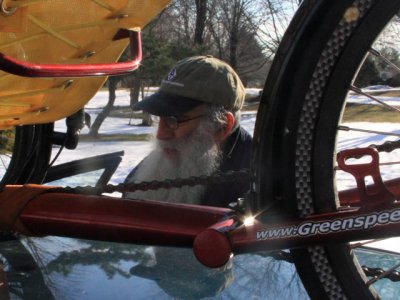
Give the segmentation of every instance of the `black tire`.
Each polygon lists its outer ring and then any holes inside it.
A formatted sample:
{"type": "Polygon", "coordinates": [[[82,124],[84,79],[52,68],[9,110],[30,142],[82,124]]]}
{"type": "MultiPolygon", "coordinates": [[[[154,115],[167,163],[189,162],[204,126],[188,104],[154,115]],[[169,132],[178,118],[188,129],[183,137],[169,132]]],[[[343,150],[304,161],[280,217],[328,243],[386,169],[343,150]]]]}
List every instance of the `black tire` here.
{"type": "MultiPolygon", "coordinates": [[[[305,217],[309,214],[335,211],[338,206],[334,178],[334,162],[337,130],[348,89],[371,44],[387,23],[400,8],[400,1],[386,0],[343,0],[339,1],[323,0],[310,0],[303,3],[288,29],[277,53],[265,86],[256,122],[253,167],[258,198],[252,210],[260,211],[265,207],[273,208],[277,211],[305,217]]],[[[316,299],[377,299],[376,293],[365,285],[367,279],[347,245],[319,246],[292,250],[298,272],[311,298],[316,299]]]]}
{"type": "MultiPolygon", "coordinates": [[[[1,132],[1,151],[4,156],[1,160],[3,169],[0,181],[0,186],[10,184],[41,183],[45,177],[48,167],[52,149],[51,138],[53,131],[53,124],[47,124],[43,125],[31,125],[21,126],[1,132]]],[[[0,272],[10,273],[9,281],[9,290],[12,295],[33,295],[32,289],[36,289],[35,292],[40,299],[53,299],[50,291],[46,286],[42,275],[38,267],[31,254],[26,250],[24,246],[13,234],[7,233],[0,233],[0,240],[2,247],[0,254],[0,272]],[[18,271],[22,264],[34,270],[27,275],[18,271]],[[5,261],[8,269],[7,272],[2,269],[2,266],[5,261]],[[12,287],[18,287],[16,292],[12,287]],[[16,260],[14,254],[18,254],[16,260]],[[36,290],[40,291],[39,295],[36,290]]],[[[8,299],[8,294],[1,294],[8,299]]]]}
{"type": "Polygon", "coordinates": [[[4,171],[0,183],[1,185],[10,184],[41,183],[46,172],[51,155],[51,135],[53,131],[53,124],[47,124],[43,125],[29,125],[16,127],[11,135],[11,140],[7,143],[12,144],[11,151],[8,162],[3,164],[4,171]]]}

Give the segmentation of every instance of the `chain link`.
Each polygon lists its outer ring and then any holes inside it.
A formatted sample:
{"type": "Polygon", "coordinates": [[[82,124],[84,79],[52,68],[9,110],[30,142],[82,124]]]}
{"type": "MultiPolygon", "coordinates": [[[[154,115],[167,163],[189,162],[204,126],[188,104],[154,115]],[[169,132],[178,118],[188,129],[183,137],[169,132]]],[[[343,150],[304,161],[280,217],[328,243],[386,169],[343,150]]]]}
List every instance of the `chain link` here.
{"type": "Polygon", "coordinates": [[[238,171],[219,172],[206,176],[194,176],[186,178],[169,179],[161,181],[153,181],[134,183],[123,183],[115,185],[109,184],[97,187],[89,186],[65,187],[50,190],[53,192],[74,193],[76,194],[97,195],[104,193],[109,193],[118,192],[122,193],[140,191],[163,189],[179,188],[185,186],[193,186],[200,185],[219,184],[233,182],[244,181],[249,179],[249,169],[243,169],[238,171]]]}
{"type": "MultiPolygon", "coordinates": [[[[163,188],[165,189],[178,188],[185,186],[189,186],[215,184],[219,184],[237,181],[249,180],[249,169],[244,169],[239,171],[217,172],[208,176],[194,176],[186,178],[169,179],[161,181],[153,181],[134,183],[125,183],[114,185],[109,184],[104,186],[97,187],[87,186],[67,187],[54,189],[53,192],[57,192],[74,193],[90,195],[97,195],[103,193],[110,193],[117,192],[124,193],[129,192],[155,190],[163,188]]],[[[361,266],[367,277],[380,278],[385,278],[395,282],[400,281],[400,271],[394,270],[383,276],[381,275],[388,272],[381,268],[373,268],[365,266],[361,266]]],[[[270,256],[277,260],[282,260],[292,263],[293,259],[290,254],[282,251],[277,251],[260,256],[270,256]]]]}
{"type": "Polygon", "coordinates": [[[381,268],[374,268],[366,266],[362,266],[362,268],[365,274],[370,277],[382,279],[385,278],[390,280],[394,282],[396,282],[400,281],[400,272],[396,270],[394,270],[383,276],[381,275],[383,274],[387,272],[387,271],[381,268]]]}
{"type": "Polygon", "coordinates": [[[368,147],[370,147],[374,148],[379,152],[391,152],[395,150],[400,148],[400,140],[396,140],[398,141],[388,141],[380,145],[377,145],[373,144],[368,147]]]}

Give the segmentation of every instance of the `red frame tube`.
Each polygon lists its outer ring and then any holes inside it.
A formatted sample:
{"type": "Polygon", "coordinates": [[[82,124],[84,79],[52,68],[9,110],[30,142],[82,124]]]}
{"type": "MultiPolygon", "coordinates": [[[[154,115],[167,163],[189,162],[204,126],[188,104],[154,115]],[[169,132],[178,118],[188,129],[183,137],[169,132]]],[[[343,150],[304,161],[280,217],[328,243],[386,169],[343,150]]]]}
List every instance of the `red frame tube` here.
{"type": "Polygon", "coordinates": [[[140,32],[131,31],[129,32],[131,52],[133,56],[130,61],[104,64],[37,64],[18,60],[4,54],[0,53],[0,69],[6,72],[20,76],[29,77],[78,77],[103,76],[122,75],[133,71],[137,69],[141,63],[142,57],[141,35],[140,32]]]}
{"type": "MultiPolygon", "coordinates": [[[[315,244],[341,243],[350,241],[395,236],[400,230],[400,202],[393,200],[366,204],[336,212],[315,215],[301,219],[297,218],[277,220],[277,214],[269,221],[267,216],[260,217],[264,223],[256,219],[254,225],[244,226],[242,220],[243,216],[230,209],[195,205],[175,204],[155,201],[126,199],[51,192],[47,192],[36,197],[28,203],[19,215],[20,221],[32,232],[37,235],[52,235],[153,245],[187,247],[193,247],[196,256],[201,262],[210,267],[218,267],[224,265],[234,253],[252,252],[305,246],[315,244]]],[[[340,193],[341,202],[349,201],[343,198],[352,193],[340,193]]],[[[391,186],[400,183],[396,180],[388,184],[391,186]]]]}
{"type": "Polygon", "coordinates": [[[247,227],[243,226],[235,230],[230,232],[229,237],[231,241],[233,252],[238,253],[266,250],[301,247],[318,244],[343,243],[357,240],[396,236],[400,230],[400,203],[393,203],[378,207],[371,207],[367,209],[357,209],[316,215],[302,219],[284,221],[277,226],[277,224],[265,224],[257,222],[252,226],[247,227]],[[392,220],[388,217],[393,215],[392,220]]]}
{"type": "Polygon", "coordinates": [[[152,201],[134,200],[107,197],[57,193],[46,193],[38,196],[29,202],[20,214],[20,219],[31,232],[38,235],[53,235],[82,238],[145,244],[191,247],[194,239],[198,233],[233,213],[228,209],[203,206],[176,204],[152,201]]]}
{"type": "Polygon", "coordinates": [[[194,252],[198,260],[208,267],[222,267],[233,254],[294,248],[320,244],[344,243],[357,240],[396,237],[400,231],[400,203],[393,202],[378,206],[373,205],[367,208],[349,210],[316,215],[301,219],[283,220],[279,222],[275,219],[269,223],[262,223],[256,220],[252,226],[246,226],[237,222],[233,219],[218,223],[206,229],[197,236],[193,245],[194,252]]]}

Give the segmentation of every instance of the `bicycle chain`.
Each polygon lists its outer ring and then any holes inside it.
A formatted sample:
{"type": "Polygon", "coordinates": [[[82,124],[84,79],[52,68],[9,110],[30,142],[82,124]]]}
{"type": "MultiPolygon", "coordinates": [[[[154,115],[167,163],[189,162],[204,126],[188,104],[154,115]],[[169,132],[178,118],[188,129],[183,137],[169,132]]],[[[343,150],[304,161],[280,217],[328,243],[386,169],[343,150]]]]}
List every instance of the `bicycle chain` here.
{"type": "MultiPolygon", "coordinates": [[[[86,186],[68,187],[58,188],[51,191],[55,192],[76,193],[90,195],[96,195],[106,193],[120,192],[121,193],[139,191],[157,190],[162,188],[166,189],[177,188],[185,186],[189,186],[226,183],[236,181],[246,180],[249,179],[249,169],[244,169],[239,171],[217,172],[208,176],[194,176],[186,178],[169,179],[161,181],[150,181],[135,183],[123,183],[115,185],[109,184],[98,187],[86,186]]],[[[282,260],[293,264],[293,259],[290,254],[282,251],[278,251],[265,255],[270,256],[277,260],[282,260]]],[[[378,277],[387,272],[381,268],[373,268],[365,266],[361,266],[366,275],[370,277],[378,277]]],[[[396,282],[400,281],[400,271],[394,271],[382,277],[390,280],[396,282]]]]}
{"type": "Polygon", "coordinates": [[[396,140],[398,141],[389,141],[385,142],[382,144],[381,145],[371,144],[369,147],[375,148],[378,152],[388,152],[388,153],[400,148],[400,140],[396,140]]]}
{"type": "MultiPolygon", "coordinates": [[[[380,268],[375,268],[364,266],[361,267],[366,275],[366,276],[379,278],[380,276],[386,272],[384,269],[380,268]]],[[[385,275],[380,278],[381,279],[385,278],[390,280],[394,282],[396,282],[400,281],[400,272],[395,270],[394,270],[388,274],[385,275]]]]}
{"type": "Polygon", "coordinates": [[[214,184],[219,184],[237,181],[249,180],[249,169],[243,169],[238,171],[218,172],[211,175],[197,176],[193,176],[186,178],[168,179],[161,181],[147,181],[136,183],[122,183],[115,185],[109,184],[97,187],[90,186],[64,187],[54,189],[50,192],[58,192],[91,195],[98,195],[104,193],[109,193],[118,192],[122,193],[140,191],[156,190],[161,188],[165,189],[178,188],[185,186],[190,186],[214,184]]]}

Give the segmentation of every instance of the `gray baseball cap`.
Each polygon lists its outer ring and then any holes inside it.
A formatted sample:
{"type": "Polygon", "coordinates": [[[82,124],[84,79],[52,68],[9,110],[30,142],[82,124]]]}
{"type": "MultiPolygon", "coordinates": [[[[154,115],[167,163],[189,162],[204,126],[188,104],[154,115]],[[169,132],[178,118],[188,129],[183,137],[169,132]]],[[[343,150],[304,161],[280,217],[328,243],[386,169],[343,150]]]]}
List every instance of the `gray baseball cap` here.
{"type": "Polygon", "coordinates": [[[134,110],[142,110],[154,115],[161,116],[178,116],[204,103],[209,104],[221,105],[230,110],[235,111],[242,108],[245,96],[245,89],[239,77],[233,69],[226,63],[218,59],[211,56],[196,56],[184,59],[177,63],[162,81],[159,90],[155,93],[139,102],[134,105],[134,110]]]}

